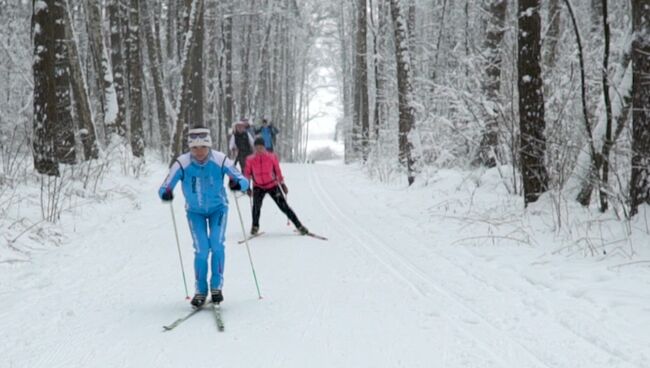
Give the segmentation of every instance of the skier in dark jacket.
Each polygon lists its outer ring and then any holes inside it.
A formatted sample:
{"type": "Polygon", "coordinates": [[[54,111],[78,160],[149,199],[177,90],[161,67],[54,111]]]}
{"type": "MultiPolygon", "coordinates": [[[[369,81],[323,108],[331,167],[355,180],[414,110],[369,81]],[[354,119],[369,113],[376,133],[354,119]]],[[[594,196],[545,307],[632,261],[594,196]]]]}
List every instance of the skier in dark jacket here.
{"type": "Polygon", "coordinates": [[[246,169],[243,174],[252,183],[254,188],[252,192],[253,198],[253,221],[251,231],[251,235],[256,235],[259,230],[259,221],[263,199],[266,194],[270,194],[271,198],[275,201],[280,210],[285,213],[302,235],[309,233],[308,229],[302,224],[288,204],[285,197],[288,192],[279,164],[277,157],[273,153],[266,150],[263,138],[259,137],[254,141],[256,153],[247,158],[246,169]]]}
{"type": "Polygon", "coordinates": [[[249,126],[246,119],[243,119],[236,123],[233,128],[233,133],[231,136],[229,144],[229,148],[232,154],[231,156],[235,160],[235,164],[239,162],[242,173],[245,169],[246,161],[247,157],[253,153],[253,149],[254,141],[253,137],[248,130],[249,126]]]}

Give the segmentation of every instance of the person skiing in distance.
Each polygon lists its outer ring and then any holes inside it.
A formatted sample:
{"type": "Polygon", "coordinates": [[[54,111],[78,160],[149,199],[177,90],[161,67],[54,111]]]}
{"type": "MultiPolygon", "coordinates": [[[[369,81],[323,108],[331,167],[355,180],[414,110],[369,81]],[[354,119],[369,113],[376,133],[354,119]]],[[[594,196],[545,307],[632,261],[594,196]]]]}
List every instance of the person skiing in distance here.
{"type": "Polygon", "coordinates": [[[180,155],[171,166],[167,176],[159,189],[159,196],[164,201],[173,201],[173,189],[180,180],[186,203],[186,214],[192,236],[195,253],[194,264],[196,293],[190,303],[198,309],[205,303],[208,291],[208,259],[211,252],[211,272],[210,289],[212,302],[217,304],[223,302],[223,276],[225,256],[224,246],[228,207],[227,195],[223,183],[224,176],[228,175],[230,179],[229,184],[231,190],[239,190],[246,192],[249,188],[249,182],[235,167],[233,162],[225,154],[211,149],[212,143],[209,128],[193,128],[188,131],[188,144],[191,152],[180,155]]]}
{"type": "Polygon", "coordinates": [[[229,143],[229,148],[231,152],[231,157],[234,157],[235,163],[240,163],[241,171],[244,172],[247,157],[253,153],[254,138],[253,137],[248,130],[249,125],[246,119],[243,119],[234,125],[233,130],[229,143]]]}
{"type": "Polygon", "coordinates": [[[257,133],[263,138],[266,150],[270,152],[274,152],[274,147],[277,135],[279,131],[273,124],[269,122],[267,118],[263,118],[261,127],[257,129],[257,133]]]}
{"type": "Polygon", "coordinates": [[[255,153],[248,157],[244,174],[253,184],[252,197],[253,195],[253,220],[251,230],[251,235],[256,235],[259,230],[259,221],[262,203],[265,195],[268,193],[275,202],[280,210],[290,219],[301,234],[305,235],[310,232],[300,221],[294,212],[289,206],[286,200],[285,196],[288,192],[279,164],[277,157],[273,153],[266,150],[264,138],[259,137],[254,141],[255,149],[255,153]]]}

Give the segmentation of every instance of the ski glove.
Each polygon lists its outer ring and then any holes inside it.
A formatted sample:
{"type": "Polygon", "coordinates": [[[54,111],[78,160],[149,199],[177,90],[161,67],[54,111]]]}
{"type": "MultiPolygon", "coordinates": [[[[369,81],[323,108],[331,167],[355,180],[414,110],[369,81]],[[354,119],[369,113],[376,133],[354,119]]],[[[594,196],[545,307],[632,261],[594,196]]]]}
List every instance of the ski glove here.
{"type": "Polygon", "coordinates": [[[241,186],[239,182],[236,181],[231,179],[229,182],[229,187],[231,191],[234,191],[241,190],[241,186]]]}
{"type": "Polygon", "coordinates": [[[166,202],[174,200],[173,199],[173,193],[171,192],[172,191],[168,189],[162,194],[161,199],[166,202]]]}
{"type": "Polygon", "coordinates": [[[239,181],[232,179],[229,182],[229,186],[230,190],[235,191],[239,191],[246,192],[249,188],[249,184],[247,180],[243,180],[239,181]]]}
{"type": "Polygon", "coordinates": [[[283,191],[285,195],[288,195],[288,189],[286,185],[287,184],[282,183],[281,186],[283,191]]]}

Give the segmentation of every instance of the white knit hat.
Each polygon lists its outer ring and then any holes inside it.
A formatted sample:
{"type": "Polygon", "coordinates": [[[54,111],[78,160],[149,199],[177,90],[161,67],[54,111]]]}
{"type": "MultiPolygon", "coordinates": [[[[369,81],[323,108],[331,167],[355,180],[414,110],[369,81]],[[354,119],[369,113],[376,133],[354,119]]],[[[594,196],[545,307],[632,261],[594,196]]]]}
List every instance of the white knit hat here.
{"type": "Polygon", "coordinates": [[[210,130],[206,128],[192,128],[194,129],[189,129],[188,134],[188,144],[190,148],[195,147],[212,147],[212,142],[210,134],[210,130]]]}

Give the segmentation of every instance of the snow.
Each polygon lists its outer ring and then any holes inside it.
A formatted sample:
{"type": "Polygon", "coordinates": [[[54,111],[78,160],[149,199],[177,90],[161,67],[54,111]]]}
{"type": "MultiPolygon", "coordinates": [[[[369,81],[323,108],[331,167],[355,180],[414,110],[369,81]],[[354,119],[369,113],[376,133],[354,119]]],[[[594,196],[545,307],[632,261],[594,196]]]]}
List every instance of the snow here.
{"type": "MultiPolygon", "coordinates": [[[[524,211],[520,198],[509,194],[504,182],[512,169],[505,167],[483,171],[438,170],[408,189],[404,183],[376,184],[367,179],[360,168],[330,162],[324,165],[283,165],[292,206],[307,228],[330,238],[328,242],[296,236],[268,197],[260,221],[265,234],[250,243],[263,298],[258,301],[245,247],[236,243],[243,236],[234,203],[230,205],[223,312],[227,331],[218,334],[212,314],[201,312],[169,333],[161,329],[190,310],[184,295],[169,208],[158,200],[155,191],[167,172],[164,164],[150,164],[139,180],[121,176],[117,167],[104,184],[96,202],[84,201],[63,214],[61,226],[43,226],[43,239],[56,240],[56,246],[44,247],[31,232],[11,244],[28,252],[19,263],[0,263],[0,367],[172,367],[205,365],[220,367],[590,367],[650,367],[650,284],[650,269],[647,264],[626,265],[650,257],[646,224],[640,215],[629,243],[638,251],[634,260],[623,255],[629,245],[603,245],[609,255],[582,257],[580,241],[569,241],[568,233],[609,242],[621,235],[622,223],[571,207],[572,220],[554,232],[550,202],[544,200],[524,211]]],[[[174,204],[185,268],[191,278],[192,250],[179,189],[174,204]]],[[[39,207],[23,203],[22,214],[37,222],[39,207]]],[[[32,204],[38,204],[37,187],[20,189],[32,204]]],[[[248,209],[248,198],[239,198],[241,208],[248,209]]],[[[247,209],[243,214],[247,228],[251,217],[247,209]]],[[[10,226],[0,223],[3,235],[10,226]]],[[[0,255],[8,254],[3,243],[0,255]]]]}
{"type": "Polygon", "coordinates": [[[33,8],[34,10],[34,14],[38,13],[38,12],[46,10],[48,6],[46,2],[41,0],[37,0],[39,1],[34,2],[33,8]]]}

